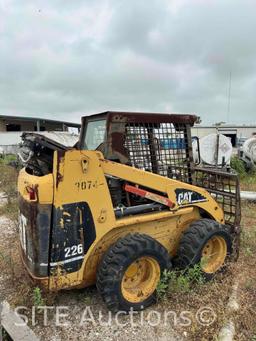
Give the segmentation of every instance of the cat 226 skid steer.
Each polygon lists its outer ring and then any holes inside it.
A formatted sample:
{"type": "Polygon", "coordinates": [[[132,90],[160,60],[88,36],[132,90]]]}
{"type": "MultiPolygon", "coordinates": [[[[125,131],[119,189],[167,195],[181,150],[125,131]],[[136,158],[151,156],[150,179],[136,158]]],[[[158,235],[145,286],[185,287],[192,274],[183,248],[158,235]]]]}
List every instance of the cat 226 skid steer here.
{"type": "Polygon", "coordinates": [[[203,274],[209,278],[223,269],[229,260],[237,257],[239,248],[240,218],[239,184],[236,174],[219,169],[203,168],[193,162],[191,135],[191,128],[198,118],[193,115],[156,114],[144,113],[107,112],[82,118],[80,138],[73,147],[62,141],[51,138],[51,133],[23,133],[23,144],[20,154],[25,166],[20,172],[18,182],[20,217],[19,221],[21,256],[26,269],[32,278],[48,290],[55,290],[86,287],[95,284],[108,308],[113,311],[145,308],[155,301],[156,290],[162,271],[174,267],[186,268],[201,262],[203,274]]]}

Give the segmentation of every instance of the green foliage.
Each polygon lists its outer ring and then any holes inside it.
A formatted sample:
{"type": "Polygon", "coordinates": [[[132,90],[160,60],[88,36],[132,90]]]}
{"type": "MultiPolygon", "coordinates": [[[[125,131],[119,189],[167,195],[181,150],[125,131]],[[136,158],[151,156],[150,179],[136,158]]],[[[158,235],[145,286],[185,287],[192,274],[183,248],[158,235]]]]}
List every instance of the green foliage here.
{"type": "Polygon", "coordinates": [[[233,156],[231,159],[231,160],[230,164],[232,169],[233,169],[242,177],[246,176],[246,171],[244,163],[238,156],[233,156]]]}
{"type": "Polygon", "coordinates": [[[7,154],[9,155],[1,155],[0,158],[0,164],[8,165],[9,163],[13,161],[17,161],[17,156],[12,154],[7,154]]]}
{"type": "Polygon", "coordinates": [[[45,303],[43,298],[42,297],[42,293],[40,288],[39,287],[35,287],[33,290],[33,300],[34,306],[38,307],[40,306],[44,306],[45,303]]]}
{"type": "Polygon", "coordinates": [[[184,271],[170,270],[171,271],[165,270],[162,274],[161,279],[158,284],[157,289],[157,298],[161,300],[166,298],[169,292],[186,293],[190,292],[196,285],[202,285],[205,281],[201,268],[201,264],[196,264],[195,266],[188,269],[182,270],[184,271]]]}
{"type": "Polygon", "coordinates": [[[195,284],[203,284],[205,283],[205,279],[203,275],[202,268],[202,266],[206,260],[203,257],[200,264],[197,264],[193,267],[188,269],[187,277],[189,278],[190,283],[195,284]]]}
{"type": "Polygon", "coordinates": [[[158,299],[162,299],[166,297],[166,294],[169,287],[169,283],[172,276],[173,276],[173,272],[165,269],[162,274],[156,290],[158,299]]]}
{"type": "Polygon", "coordinates": [[[177,273],[172,273],[174,274],[170,281],[169,286],[170,291],[175,292],[177,292],[186,293],[190,291],[190,279],[188,275],[188,274],[184,273],[186,274],[180,273],[180,274],[176,272],[177,273]]]}
{"type": "Polygon", "coordinates": [[[10,166],[8,166],[4,164],[0,165],[0,183],[1,191],[2,191],[6,194],[8,202],[9,204],[12,200],[12,199],[16,197],[17,191],[17,179],[18,173],[16,169],[10,166]]]}

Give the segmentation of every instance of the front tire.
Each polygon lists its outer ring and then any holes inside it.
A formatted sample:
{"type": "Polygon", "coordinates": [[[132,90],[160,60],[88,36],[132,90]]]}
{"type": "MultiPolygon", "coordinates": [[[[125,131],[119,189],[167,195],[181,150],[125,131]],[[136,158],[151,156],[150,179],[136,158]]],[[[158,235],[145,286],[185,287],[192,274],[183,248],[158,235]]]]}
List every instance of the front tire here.
{"type": "Polygon", "coordinates": [[[165,269],[171,269],[171,264],[170,257],[166,249],[160,243],[149,236],[144,234],[135,233],[120,239],[108,249],[102,259],[98,269],[96,283],[98,290],[107,306],[109,310],[116,312],[120,310],[128,312],[131,308],[134,310],[142,310],[156,302],[156,289],[160,278],[161,272],[165,269]]]}
{"type": "Polygon", "coordinates": [[[179,268],[184,269],[200,263],[202,271],[206,279],[210,279],[219,271],[223,270],[232,253],[232,237],[229,226],[223,225],[211,219],[202,219],[192,223],[182,236],[175,261],[175,265],[179,268]]]}

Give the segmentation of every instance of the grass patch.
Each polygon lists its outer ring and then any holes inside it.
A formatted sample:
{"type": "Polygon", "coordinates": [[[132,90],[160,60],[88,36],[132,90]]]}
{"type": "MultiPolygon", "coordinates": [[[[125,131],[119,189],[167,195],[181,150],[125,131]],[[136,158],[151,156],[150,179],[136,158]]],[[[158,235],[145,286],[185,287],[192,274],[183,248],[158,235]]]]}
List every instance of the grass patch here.
{"type": "Polygon", "coordinates": [[[5,155],[1,157],[0,158],[0,166],[1,164],[3,165],[7,165],[11,162],[16,161],[14,162],[18,161],[17,156],[12,154],[8,154],[10,155],[5,155]]]}
{"type": "Polygon", "coordinates": [[[240,159],[239,158],[238,156],[233,156],[231,159],[230,164],[231,168],[235,170],[240,176],[241,177],[247,176],[246,175],[246,171],[244,162],[240,159]]]}
{"type": "Polygon", "coordinates": [[[17,188],[18,170],[14,168],[3,163],[1,164],[0,165],[0,186],[1,190],[7,197],[8,204],[12,202],[13,198],[16,198],[17,194],[17,188]]]}
{"type": "Polygon", "coordinates": [[[16,223],[18,219],[18,210],[17,189],[17,185],[18,171],[14,168],[10,166],[3,162],[3,159],[0,159],[1,160],[0,167],[0,191],[2,191],[6,196],[7,202],[0,206],[0,216],[4,215],[16,223]]]}
{"type": "Polygon", "coordinates": [[[168,297],[168,292],[177,293],[186,293],[190,292],[197,286],[206,283],[201,269],[201,265],[198,264],[193,267],[186,269],[182,271],[172,270],[164,270],[160,281],[157,288],[157,296],[158,300],[165,299],[168,297]]]}
{"type": "Polygon", "coordinates": [[[255,262],[256,250],[256,205],[252,203],[243,203],[242,208],[243,217],[242,220],[241,244],[241,253],[242,251],[244,257],[247,258],[247,262],[252,263],[250,262],[255,262]]]}
{"type": "Polygon", "coordinates": [[[240,178],[240,180],[241,190],[250,191],[256,191],[256,170],[247,172],[245,166],[244,162],[237,156],[233,156],[231,159],[231,163],[230,164],[233,170],[234,169],[236,171],[240,178]]]}
{"type": "Polygon", "coordinates": [[[256,172],[249,172],[244,176],[240,178],[240,182],[241,190],[250,191],[256,191],[256,172]]]}

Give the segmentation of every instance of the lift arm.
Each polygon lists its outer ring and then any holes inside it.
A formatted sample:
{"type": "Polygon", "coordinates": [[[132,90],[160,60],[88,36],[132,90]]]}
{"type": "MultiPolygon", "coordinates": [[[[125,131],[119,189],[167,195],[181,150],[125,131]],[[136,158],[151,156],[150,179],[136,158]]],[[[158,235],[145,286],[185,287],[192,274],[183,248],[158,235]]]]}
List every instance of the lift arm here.
{"type": "Polygon", "coordinates": [[[168,198],[173,204],[170,210],[177,210],[182,207],[195,206],[201,208],[205,211],[218,222],[224,223],[224,214],[222,210],[214,199],[205,189],[189,184],[165,177],[129,166],[104,159],[101,153],[99,153],[99,160],[104,174],[114,176],[140,186],[166,194],[168,198]]]}

